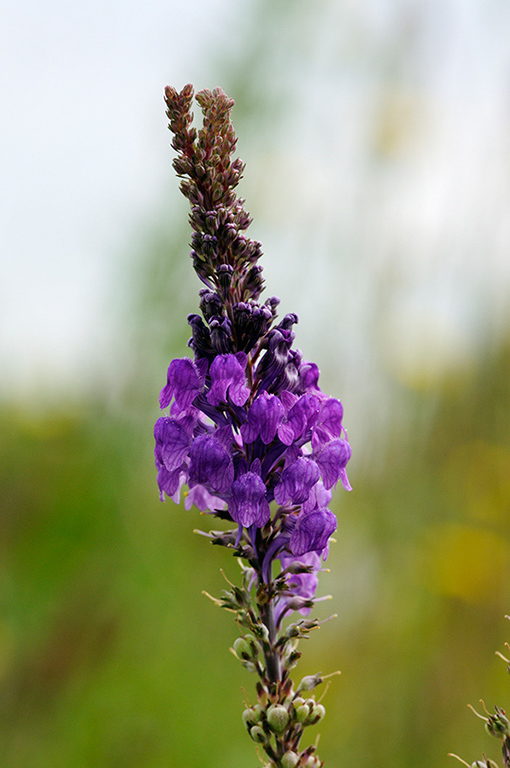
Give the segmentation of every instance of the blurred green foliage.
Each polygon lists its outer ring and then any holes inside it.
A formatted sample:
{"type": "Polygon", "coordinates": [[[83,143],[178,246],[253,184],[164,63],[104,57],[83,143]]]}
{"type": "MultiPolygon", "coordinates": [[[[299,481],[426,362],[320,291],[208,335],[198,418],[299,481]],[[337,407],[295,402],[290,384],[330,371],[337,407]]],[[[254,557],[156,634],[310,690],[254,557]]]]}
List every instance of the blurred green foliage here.
{"type": "MultiPolygon", "coordinates": [[[[216,595],[222,587],[221,567],[235,580],[238,564],[192,532],[195,526],[207,527],[208,520],[157,498],[150,433],[155,412],[132,394],[146,385],[135,377],[115,401],[103,396],[46,409],[3,403],[0,443],[1,533],[0,702],[2,765],[8,768],[121,767],[146,768],[256,765],[256,756],[240,722],[244,686],[250,698],[254,682],[227,651],[237,634],[235,624],[202,595],[203,588],[216,595]]],[[[321,725],[321,753],[327,765],[391,765],[435,768],[447,764],[450,749],[471,760],[485,752],[497,759],[497,750],[465,705],[483,697],[489,706],[510,702],[504,663],[493,655],[510,635],[503,617],[510,610],[510,348],[508,344],[489,350],[468,374],[427,391],[395,384],[413,402],[411,423],[392,434],[375,437],[381,457],[374,471],[353,459],[351,478],[355,492],[334,497],[340,526],[320,592],[332,592],[333,600],[316,606],[320,614],[339,613],[306,646],[300,672],[343,670],[324,698],[329,715],[321,725]]],[[[178,340],[171,354],[185,353],[178,340]]]]}

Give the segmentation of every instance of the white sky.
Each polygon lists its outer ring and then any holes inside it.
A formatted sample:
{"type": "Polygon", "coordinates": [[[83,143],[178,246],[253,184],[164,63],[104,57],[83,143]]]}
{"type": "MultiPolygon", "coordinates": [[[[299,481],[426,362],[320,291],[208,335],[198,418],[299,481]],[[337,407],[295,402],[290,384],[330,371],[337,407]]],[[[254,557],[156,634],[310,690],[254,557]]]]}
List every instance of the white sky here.
{"type": "Polygon", "coordinates": [[[106,306],[114,275],[116,253],[162,198],[172,172],[162,92],[167,83],[180,87],[190,81],[201,87],[214,87],[210,80],[210,60],[228,40],[246,3],[241,0],[89,0],[82,2],[23,0],[3,0],[0,12],[0,91],[2,99],[0,137],[0,386],[5,391],[52,379],[66,380],[94,359],[99,348],[110,344],[106,306]]]}
{"type": "Polygon", "coordinates": [[[254,217],[253,236],[261,238],[269,293],[281,295],[283,311],[299,311],[298,341],[306,352],[313,340],[323,360],[336,361],[348,389],[363,402],[374,399],[358,385],[375,386],[382,365],[398,376],[398,366],[426,366],[429,373],[449,359],[456,361],[487,326],[489,312],[508,323],[510,262],[510,3],[499,0],[289,0],[289,4],[259,0],[109,0],[84,2],[3,0],[0,23],[0,80],[2,100],[0,155],[0,392],[52,380],[73,381],[112,347],[108,302],[119,267],[118,256],[144,223],[152,220],[174,179],[162,98],[164,84],[229,87],[214,81],[217,56],[232,51],[232,67],[254,41],[250,88],[285,107],[262,133],[254,119],[252,133],[243,124],[240,154],[248,163],[243,193],[254,217]],[[258,27],[247,12],[260,5],[258,27]]]}

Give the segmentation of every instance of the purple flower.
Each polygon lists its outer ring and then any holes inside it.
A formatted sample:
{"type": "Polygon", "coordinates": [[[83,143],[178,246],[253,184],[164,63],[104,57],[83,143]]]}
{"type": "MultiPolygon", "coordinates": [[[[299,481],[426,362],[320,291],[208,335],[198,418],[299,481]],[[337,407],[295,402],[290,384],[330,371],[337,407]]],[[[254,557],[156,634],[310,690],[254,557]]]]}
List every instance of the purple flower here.
{"type": "Polygon", "coordinates": [[[247,421],[241,428],[241,433],[243,438],[246,443],[252,443],[259,437],[266,446],[273,441],[284,412],[283,406],[278,397],[263,391],[254,401],[248,411],[248,416],[247,421]]]}
{"type": "Polygon", "coordinates": [[[211,405],[217,406],[221,403],[227,401],[227,393],[234,405],[243,406],[246,402],[251,391],[246,387],[245,370],[247,359],[245,352],[239,352],[235,354],[223,354],[216,356],[210,366],[211,387],[207,395],[207,399],[211,405]]]}
{"type": "Polygon", "coordinates": [[[326,548],[330,536],[336,530],[337,524],[336,517],[329,509],[325,508],[306,514],[301,513],[291,534],[289,542],[289,547],[293,555],[300,556],[312,551],[320,553],[326,548]]]}
{"type": "Polygon", "coordinates": [[[230,454],[220,441],[214,437],[204,434],[197,437],[193,442],[190,452],[189,479],[192,484],[199,484],[209,486],[215,491],[222,494],[229,491],[234,479],[234,467],[230,454]]]}
{"type": "Polygon", "coordinates": [[[232,485],[232,497],[229,503],[229,512],[234,521],[246,527],[255,525],[259,528],[265,525],[268,521],[270,517],[270,507],[265,497],[266,487],[259,474],[249,471],[235,480],[232,485]]]}
{"type": "Polygon", "coordinates": [[[347,440],[335,439],[329,442],[317,451],[313,453],[313,457],[319,466],[325,489],[331,489],[338,481],[341,477],[343,486],[347,490],[352,490],[348,480],[345,468],[351,456],[351,450],[350,445],[347,440]]]}
{"type": "Polygon", "coordinates": [[[160,393],[160,407],[165,408],[169,405],[173,396],[178,410],[183,411],[189,409],[196,395],[203,389],[205,374],[207,363],[202,360],[196,363],[188,358],[174,359],[170,364],[167,374],[167,383],[160,393]]]}
{"type": "Polygon", "coordinates": [[[174,419],[170,417],[162,417],[157,420],[154,429],[154,435],[156,443],[155,448],[156,461],[170,472],[181,466],[184,460],[188,455],[191,441],[189,436],[181,425],[174,419]]]}
{"type": "Polygon", "coordinates": [[[283,470],[280,482],[276,487],[274,493],[274,497],[277,503],[281,505],[289,503],[294,504],[301,504],[306,501],[309,497],[311,489],[319,479],[320,474],[318,465],[312,459],[305,457],[300,457],[284,470],[283,470]]]}

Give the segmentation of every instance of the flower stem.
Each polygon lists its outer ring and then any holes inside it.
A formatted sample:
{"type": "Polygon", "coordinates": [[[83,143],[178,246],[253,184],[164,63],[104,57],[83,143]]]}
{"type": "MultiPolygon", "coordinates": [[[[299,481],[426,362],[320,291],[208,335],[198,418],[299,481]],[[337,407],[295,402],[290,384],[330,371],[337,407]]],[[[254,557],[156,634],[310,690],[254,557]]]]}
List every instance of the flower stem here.
{"type": "Polygon", "coordinates": [[[276,646],[277,635],[274,617],[274,608],[272,599],[259,607],[261,618],[268,631],[268,644],[264,651],[267,678],[270,683],[278,684],[281,680],[281,673],[280,656],[276,646]]]}

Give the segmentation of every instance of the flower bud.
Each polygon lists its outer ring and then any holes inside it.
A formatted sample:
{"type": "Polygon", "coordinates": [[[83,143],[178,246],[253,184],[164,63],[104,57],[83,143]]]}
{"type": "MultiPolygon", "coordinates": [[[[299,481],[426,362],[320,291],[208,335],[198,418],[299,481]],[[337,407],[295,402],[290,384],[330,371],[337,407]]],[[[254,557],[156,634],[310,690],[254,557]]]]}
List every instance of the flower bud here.
{"type": "Polygon", "coordinates": [[[295,768],[299,760],[299,756],[295,752],[291,751],[287,751],[282,757],[280,761],[281,765],[281,768],[295,768]]]}
{"type": "Polygon", "coordinates": [[[250,728],[250,735],[252,739],[256,742],[260,743],[264,743],[267,739],[267,737],[263,729],[259,725],[255,725],[250,728]]]}
{"type": "Polygon", "coordinates": [[[266,715],[269,726],[275,733],[280,734],[286,729],[289,721],[289,713],[283,705],[272,705],[267,711],[266,715]]]}

